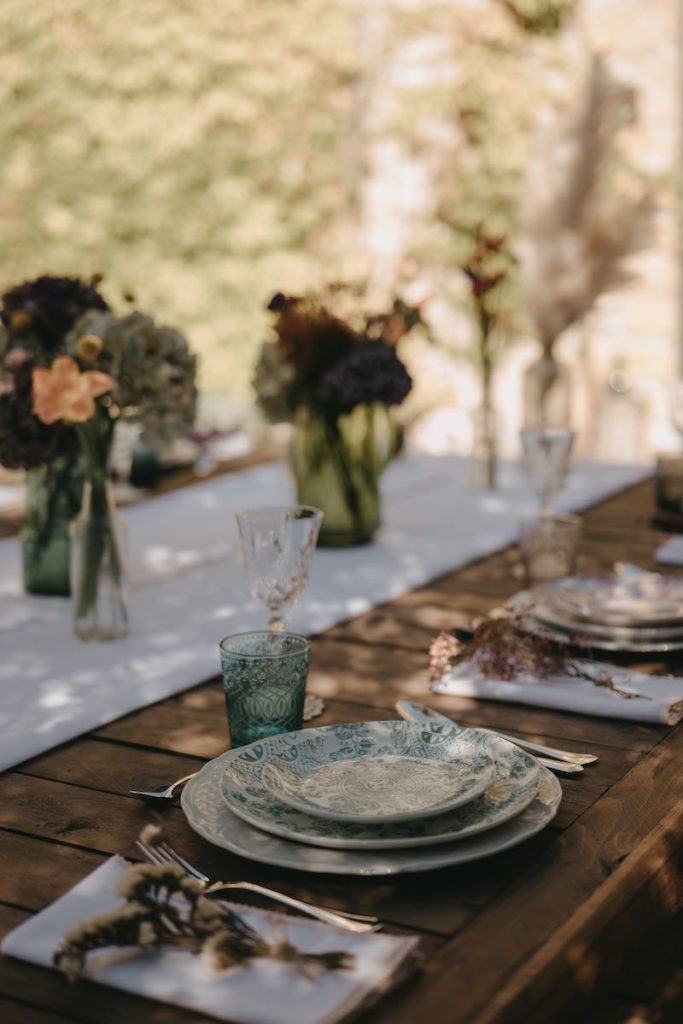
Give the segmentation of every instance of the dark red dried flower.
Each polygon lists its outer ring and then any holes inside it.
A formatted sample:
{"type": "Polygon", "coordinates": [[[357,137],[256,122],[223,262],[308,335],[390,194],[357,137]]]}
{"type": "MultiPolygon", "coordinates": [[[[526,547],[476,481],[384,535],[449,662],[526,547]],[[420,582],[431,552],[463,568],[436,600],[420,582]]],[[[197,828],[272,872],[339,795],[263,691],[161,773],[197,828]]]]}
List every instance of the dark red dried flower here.
{"type": "Polygon", "coordinates": [[[323,307],[308,299],[278,294],[271,301],[268,308],[275,312],[277,317],[274,328],[278,344],[284,356],[294,368],[297,381],[304,388],[317,384],[325,372],[346,355],[359,343],[359,337],[350,327],[323,307]]]}

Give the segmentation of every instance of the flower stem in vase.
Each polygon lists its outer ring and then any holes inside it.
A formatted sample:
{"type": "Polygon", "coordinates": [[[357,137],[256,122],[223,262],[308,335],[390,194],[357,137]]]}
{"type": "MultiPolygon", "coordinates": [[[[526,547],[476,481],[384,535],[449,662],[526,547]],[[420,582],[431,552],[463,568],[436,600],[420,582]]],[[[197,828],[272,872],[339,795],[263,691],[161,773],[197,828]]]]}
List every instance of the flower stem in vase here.
{"type": "Polygon", "coordinates": [[[127,634],[127,617],[124,592],[124,576],[121,548],[124,526],[116,511],[107,476],[107,464],[111,438],[111,422],[103,417],[95,417],[77,428],[86,457],[87,479],[81,513],[72,525],[72,542],[74,565],[75,632],[81,639],[96,640],[114,639],[127,634]]]}

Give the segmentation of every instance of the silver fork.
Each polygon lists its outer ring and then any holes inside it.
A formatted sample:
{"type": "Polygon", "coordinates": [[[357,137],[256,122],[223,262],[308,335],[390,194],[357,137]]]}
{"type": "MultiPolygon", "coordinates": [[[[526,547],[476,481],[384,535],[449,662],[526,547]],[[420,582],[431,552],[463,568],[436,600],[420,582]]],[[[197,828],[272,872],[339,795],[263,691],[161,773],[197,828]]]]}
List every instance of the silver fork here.
{"type": "Polygon", "coordinates": [[[211,879],[184,858],[165,841],[151,847],[137,839],[136,844],[148,860],[156,864],[175,864],[183,868],[189,875],[203,883],[207,895],[230,889],[251,891],[290,907],[326,923],[357,933],[377,931],[381,926],[379,919],[370,916],[351,914],[343,911],[335,912],[305,902],[254,883],[244,881],[224,882],[211,879]]]}
{"type": "Polygon", "coordinates": [[[177,787],[193,778],[198,772],[194,772],[177,780],[171,784],[158,790],[145,791],[129,790],[129,794],[143,797],[148,799],[162,801],[172,801],[175,797],[175,791],[177,787]]]}

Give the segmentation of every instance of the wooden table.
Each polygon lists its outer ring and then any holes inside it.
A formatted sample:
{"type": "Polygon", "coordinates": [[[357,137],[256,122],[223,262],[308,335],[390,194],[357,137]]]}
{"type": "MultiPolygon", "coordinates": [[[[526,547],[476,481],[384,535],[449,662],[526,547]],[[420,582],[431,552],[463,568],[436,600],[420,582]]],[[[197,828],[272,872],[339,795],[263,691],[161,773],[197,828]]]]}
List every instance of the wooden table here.
{"type": "MultiPolygon", "coordinates": [[[[563,778],[564,801],[552,826],[514,850],[472,865],[391,880],[332,879],[252,864],[210,846],[191,831],[177,805],[154,812],[126,793],[131,785],[164,783],[195,769],[228,746],[222,691],[217,679],[98,729],[0,776],[0,927],[3,933],[57,897],[114,852],[134,855],[133,839],[151,817],[161,821],[170,840],[209,873],[254,879],[322,904],[376,914],[391,928],[421,934],[427,964],[412,983],[387,997],[363,1019],[384,1024],[559,1021],[560,1010],[576,1012],[577,1000],[594,992],[623,967],[631,943],[672,916],[683,898],[683,731],[456,698],[428,696],[425,649],[434,633],[487,611],[516,590],[514,549],[474,563],[314,639],[310,690],[326,699],[326,713],[313,724],[395,717],[393,703],[401,696],[425,701],[466,723],[496,726],[550,744],[596,752],[601,760],[576,779],[563,778]]],[[[206,1018],[89,983],[70,986],[56,973],[6,958],[0,964],[0,1020],[5,1024],[195,1022],[206,1018]]],[[[615,559],[629,559],[647,567],[662,536],[651,528],[652,485],[642,483],[595,507],[585,517],[582,570],[608,569],[615,559]]]]}

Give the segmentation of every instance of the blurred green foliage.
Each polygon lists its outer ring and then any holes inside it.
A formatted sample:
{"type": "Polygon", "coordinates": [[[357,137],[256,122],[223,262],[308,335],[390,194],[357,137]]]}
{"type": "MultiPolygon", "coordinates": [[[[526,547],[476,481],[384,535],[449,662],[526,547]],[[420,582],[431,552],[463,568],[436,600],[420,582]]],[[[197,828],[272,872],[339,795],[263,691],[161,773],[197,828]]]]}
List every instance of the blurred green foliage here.
{"type": "MultiPolygon", "coordinates": [[[[425,273],[455,305],[471,309],[468,291],[463,285],[461,270],[468,263],[473,246],[482,234],[503,239],[499,256],[506,268],[505,280],[497,291],[499,342],[520,332],[527,327],[516,256],[520,198],[539,112],[549,100],[549,81],[564,79],[573,73],[556,37],[575,7],[577,0],[490,0],[484,17],[474,18],[468,4],[444,16],[443,4],[428,1],[406,17],[400,31],[405,37],[421,28],[447,40],[454,77],[413,92],[408,99],[406,124],[412,124],[415,149],[433,147],[431,138],[421,139],[422,113],[430,111],[429,131],[433,132],[434,119],[439,121],[444,139],[435,172],[435,218],[416,235],[412,254],[425,273]]],[[[477,346],[459,346],[457,340],[448,346],[461,357],[478,359],[477,346]]]]}
{"type": "MultiPolygon", "coordinates": [[[[123,291],[133,292],[137,306],[186,333],[202,357],[201,382],[205,389],[248,395],[251,370],[268,324],[265,303],[274,291],[300,292],[344,276],[358,264],[355,233],[364,168],[358,104],[369,68],[361,66],[366,50],[361,31],[365,0],[120,0],[3,0],[0,12],[0,234],[3,240],[0,284],[4,287],[40,273],[104,274],[106,297],[119,310],[123,291]]],[[[415,238],[414,254],[436,273],[457,270],[474,228],[485,216],[488,231],[513,232],[515,204],[544,65],[529,53],[529,40],[559,28],[573,0],[487,0],[485,17],[472,16],[471,4],[388,3],[383,45],[394,51],[421,33],[435,32],[450,40],[455,78],[404,92],[393,129],[408,146],[426,149],[434,142],[421,129],[440,118],[456,126],[459,143],[440,166],[438,214],[415,238]]]]}
{"type": "Polygon", "coordinates": [[[295,3],[240,0],[51,0],[3,0],[0,10],[0,232],[3,241],[0,283],[5,286],[43,272],[85,274],[102,270],[108,298],[116,305],[123,288],[134,292],[138,306],[183,330],[203,355],[203,385],[243,392],[266,325],[265,302],[279,285],[297,288],[317,283],[319,268],[313,244],[349,201],[339,162],[347,127],[354,59],[347,7],[322,0],[299,0],[295,3]]]}

